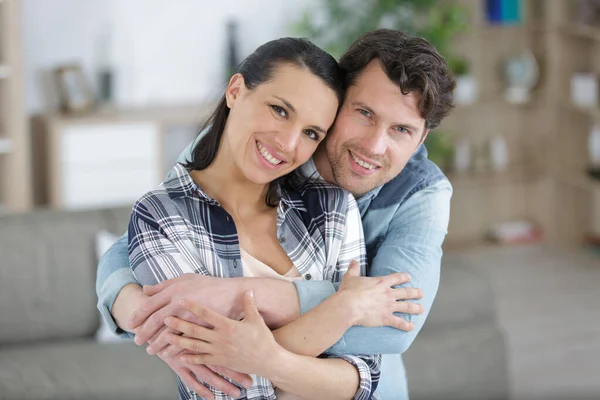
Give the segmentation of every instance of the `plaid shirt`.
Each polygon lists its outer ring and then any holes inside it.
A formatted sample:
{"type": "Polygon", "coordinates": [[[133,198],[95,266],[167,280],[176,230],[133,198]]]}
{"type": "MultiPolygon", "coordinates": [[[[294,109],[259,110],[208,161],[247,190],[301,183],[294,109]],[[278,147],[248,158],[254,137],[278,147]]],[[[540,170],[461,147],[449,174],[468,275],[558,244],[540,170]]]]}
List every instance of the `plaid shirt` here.
{"type": "MultiPolygon", "coordinates": [[[[153,284],[188,273],[195,273],[220,277],[242,277],[242,266],[237,232],[231,216],[213,199],[208,196],[191,178],[188,171],[178,163],[171,172],[168,179],[157,188],[146,194],[134,204],[129,229],[129,251],[131,268],[139,284],[153,284]]],[[[306,280],[315,279],[340,282],[351,260],[359,260],[364,275],[366,266],[366,254],[360,215],[354,197],[344,190],[320,180],[305,179],[292,174],[289,185],[279,187],[279,204],[277,210],[277,229],[279,241],[296,268],[306,280]]],[[[371,399],[379,382],[381,355],[355,356],[349,355],[340,357],[356,367],[360,376],[360,385],[354,399],[371,399]]],[[[242,388],[242,399],[277,399],[273,386],[266,378],[258,377],[254,385],[246,391],[242,388]]],[[[198,399],[197,395],[178,381],[180,399],[198,399]]],[[[217,399],[229,399],[225,394],[211,388],[217,399]]]]}

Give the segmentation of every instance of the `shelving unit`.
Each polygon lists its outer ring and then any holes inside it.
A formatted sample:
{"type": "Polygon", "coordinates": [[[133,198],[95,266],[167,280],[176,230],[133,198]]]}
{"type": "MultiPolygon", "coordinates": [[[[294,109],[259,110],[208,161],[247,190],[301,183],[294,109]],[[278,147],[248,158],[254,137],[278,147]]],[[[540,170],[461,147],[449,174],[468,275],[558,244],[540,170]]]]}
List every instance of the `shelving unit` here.
{"type": "Polygon", "coordinates": [[[21,55],[21,40],[20,36],[21,0],[5,0],[0,2],[0,208],[1,212],[17,212],[29,210],[32,206],[31,153],[27,118],[24,105],[23,74],[21,55]]]}
{"type": "Polygon", "coordinates": [[[459,37],[454,46],[456,53],[469,60],[472,72],[479,85],[479,102],[469,106],[459,106],[440,128],[453,139],[466,138],[480,154],[491,136],[500,135],[507,141],[511,166],[506,171],[499,173],[491,172],[485,164],[475,160],[474,171],[467,174],[447,174],[454,188],[447,248],[482,242],[489,226],[494,223],[511,220],[531,220],[542,227],[546,240],[554,244],[573,246],[581,245],[589,232],[589,219],[592,212],[592,192],[600,183],[587,175],[588,163],[587,141],[591,124],[600,122],[600,108],[579,108],[570,103],[570,83],[573,72],[585,70],[600,75],[600,27],[593,27],[574,22],[573,13],[576,2],[564,0],[541,1],[523,0],[523,22],[518,25],[490,25],[485,22],[485,0],[462,0],[472,17],[470,30],[459,37]],[[523,105],[513,105],[504,101],[502,80],[498,69],[506,57],[524,49],[532,50],[540,65],[541,77],[531,102],[523,105]]]}

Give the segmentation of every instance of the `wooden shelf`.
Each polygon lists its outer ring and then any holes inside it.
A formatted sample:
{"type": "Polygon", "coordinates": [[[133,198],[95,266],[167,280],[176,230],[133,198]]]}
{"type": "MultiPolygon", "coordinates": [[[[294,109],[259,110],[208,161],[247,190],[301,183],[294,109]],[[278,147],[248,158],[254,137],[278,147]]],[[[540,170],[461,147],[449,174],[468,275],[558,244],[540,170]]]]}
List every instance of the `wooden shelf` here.
{"type": "Polygon", "coordinates": [[[577,189],[586,191],[590,191],[594,188],[600,188],[600,181],[592,178],[582,173],[566,173],[558,173],[553,177],[560,183],[571,187],[577,189]]]}
{"type": "Polygon", "coordinates": [[[507,185],[528,182],[538,179],[541,175],[538,170],[537,170],[532,167],[514,167],[502,172],[471,172],[456,174],[458,173],[450,173],[446,174],[448,178],[454,187],[467,187],[471,188],[480,186],[485,188],[491,185],[507,185]]]}
{"type": "Polygon", "coordinates": [[[600,108],[588,107],[583,107],[575,105],[568,103],[568,104],[564,106],[568,109],[570,109],[575,112],[588,116],[592,118],[600,120],[600,108]]]}
{"type": "Polygon", "coordinates": [[[579,23],[573,23],[569,24],[566,24],[561,27],[561,31],[575,37],[588,40],[600,41],[600,27],[591,26],[579,23]]]}

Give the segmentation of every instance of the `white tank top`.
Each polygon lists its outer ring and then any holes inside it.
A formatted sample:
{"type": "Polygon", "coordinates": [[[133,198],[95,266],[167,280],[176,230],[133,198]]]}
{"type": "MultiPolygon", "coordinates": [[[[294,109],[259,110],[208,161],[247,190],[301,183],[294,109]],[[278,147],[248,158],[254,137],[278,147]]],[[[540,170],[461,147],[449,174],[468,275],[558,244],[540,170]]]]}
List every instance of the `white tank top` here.
{"type": "MultiPolygon", "coordinates": [[[[253,277],[272,278],[286,280],[290,281],[303,279],[303,278],[296,268],[293,266],[286,274],[282,275],[278,273],[270,267],[240,248],[241,258],[244,277],[253,277]]],[[[278,400],[301,400],[301,398],[275,387],[275,392],[278,400]]],[[[256,375],[252,375],[254,385],[256,382],[256,375]]]]}

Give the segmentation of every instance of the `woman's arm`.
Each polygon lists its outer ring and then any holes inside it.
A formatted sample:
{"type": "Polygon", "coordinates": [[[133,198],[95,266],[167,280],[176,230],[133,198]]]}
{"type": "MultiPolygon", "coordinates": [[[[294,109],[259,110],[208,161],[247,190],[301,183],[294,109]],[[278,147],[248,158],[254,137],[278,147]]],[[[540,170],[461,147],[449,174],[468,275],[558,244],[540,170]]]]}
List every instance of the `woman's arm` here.
{"type": "MultiPolygon", "coordinates": [[[[338,292],[301,317],[274,332],[275,339],[285,348],[295,353],[310,356],[319,355],[338,341],[352,325],[372,326],[397,325],[402,321],[393,315],[393,313],[411,308],[412,304],[396,301],[406,299],[407,291],[395,291],[391,287],[408,281],[406,274],[393,274],[384,278],[368,279],[358,277],[366,274],[366,254],[361,217],[354,197],[346,192],[338,189],[330,193],[330,200],[344,196],[346,201],[329,204],[330,210],[340,210],[340,204],[346,204],[343,229],[333,223],[326,228],[330,231],[339,230],[325,239],[329,246],[328,252],[334,260],[328,260],[328,265],[335,265],[335,269],[325,270],[323,278],[335,282],[342,281],[338,292]],[[341,241],[334,238],[342,237],[341,241]]],[[[420,306],[413,306],[412,312],[421,312],[420,306]]]]}
{"type": "Polygon", "coordinates": [[[199,304],[186,300],[182,301],[182,306],[213,327],[207,328],[173,317],[165,320],[168,327],[185,333],[186,337],[171,334],[167,338],[168,342],[196,354],[184,355],[180,358],[189,364],[203,364],[218,365],[246,373],[254,373],[271,381],[278,387],[303,398],[316,399],[370,399],[379,381],[381,356],[344,356],[338,359],[322,359],[294,354],[278,344],[256,308],[253,297],[247,293],[244,300],[246,317],[241,321],[236,321],[226,318],[199,304]]]}

